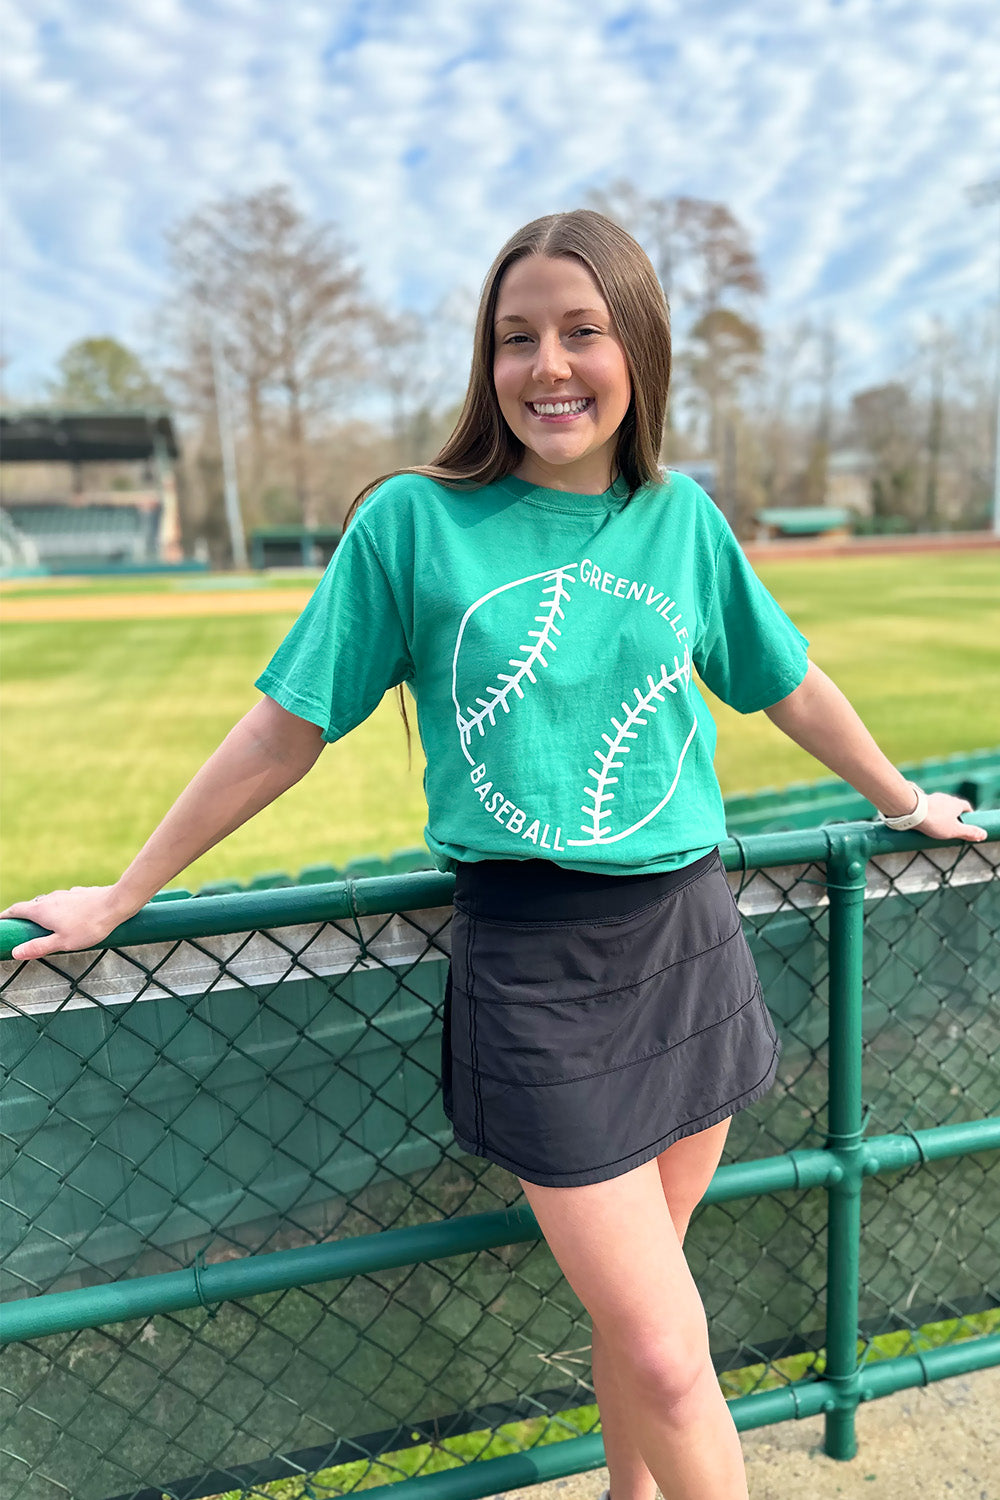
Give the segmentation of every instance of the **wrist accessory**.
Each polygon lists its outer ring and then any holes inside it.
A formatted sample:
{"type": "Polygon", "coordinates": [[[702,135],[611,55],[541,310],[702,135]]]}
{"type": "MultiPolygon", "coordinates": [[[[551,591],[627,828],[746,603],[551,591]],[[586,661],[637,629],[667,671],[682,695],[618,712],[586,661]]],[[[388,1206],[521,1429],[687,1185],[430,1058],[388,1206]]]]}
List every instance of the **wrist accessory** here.
{"type": "Polygon", "coordinates": [[[911,813],[895,817],[888,817],[878,811],[878,819],[890,829],[894,831],[907,831],[917,826],[926,819],[928,807],[928,800],[924,791],[911,781],[907,783],[915,792],[917,799],[916,805],[911,813]]]}

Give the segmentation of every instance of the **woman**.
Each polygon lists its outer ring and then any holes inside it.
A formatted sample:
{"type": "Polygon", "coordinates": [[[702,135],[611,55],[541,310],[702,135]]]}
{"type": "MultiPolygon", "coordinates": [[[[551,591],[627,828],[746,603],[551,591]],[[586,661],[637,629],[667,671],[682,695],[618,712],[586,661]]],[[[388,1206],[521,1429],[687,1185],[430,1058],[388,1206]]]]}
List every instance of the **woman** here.
{"type": "Polygon", "coordinates": [[[7,909],[53,930],[15,950],[20,958],[94,945],[186,866],[306,774],[323,747],[365,719],[390,686],[411,685],[427,760],[428,844],[439,867],[457,873],[442,1052],[443,1101],[459,1145],[515,1172],[559,1265],[593,1319],[593,1370],[614,1500],[737,1500],[748,1494],[739,1439],[712,1367],[704,1309],[682,1251],[685,1228],[718,1166],[732,1115],[771,1088],[780,1051],[716,848],[726,831],[712,760],[716,730],[691,672],[740,712],[765,711],[776,725],[872,801],[888,823],[946,839],[986,837],[958,818],[971,804],[941,793],[926,797],[888,762],[836,686],[807,658],[805,640],[752,572],[722,515],[694,482],[656,466],[671,366],[668,312],[649,260],[627,233],[599,214],[583,211],[543,217],[516,233],[499,254],[483,288],[468,395],[456,429],[432,465],[390,476],[363,491],[330,568],[257,684],[266,695],[227,736],[114,887],[57,892],[7,909]]]}

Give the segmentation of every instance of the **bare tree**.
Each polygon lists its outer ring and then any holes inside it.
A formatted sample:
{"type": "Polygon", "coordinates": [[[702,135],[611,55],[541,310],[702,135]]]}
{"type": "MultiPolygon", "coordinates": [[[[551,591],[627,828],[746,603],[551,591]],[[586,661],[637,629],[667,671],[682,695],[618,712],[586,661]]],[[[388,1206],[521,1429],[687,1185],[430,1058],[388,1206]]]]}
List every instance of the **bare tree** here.
{"type": "Polygon", "coordinates": [[[746,408],[757,440],[753,449],[761,492],[765,505],[783,506],[795,498],[797,477],[806,461],[805,456],[809,439],[801,408],[801,392],[813,378],[812,360],[816,336],[815,328],[807,318],[801,318],[789,326],[777,330],[769,337],[766,355],[753,382],[746,408]]]}
{"type": "Polygon", "coordinates": [[[706,412],[708,448],[713,453],[718,453],[726,411],[738,404],[743,383],[759,371],[763,352],[763,336],[760,328],[731,309],[719,306],[704,313],[691,328],[688,350],[680,357],[680,368],[687,373],[695,403],[703,404],[706,412]]]}
{"type": "Polygon", "coordinates": [[[426,435],[427,418],[434,402],[434,381],[427,360],[429,337],[425,321],[413,311],[395,315],[382,310],[374,310],[369,319],[370,350],[368,355],[370,384],[388,396],[390,415],[391,462],[401,468],[425,460],[427,456],[421,451],[426,435]]]}
{"type": "Polygon", "coordinates": [[[263,471],[269,410],[276,402],[281,406],[293,490],[302,523],[312,526],[319,521],[317,494],[309,482],[309,437],[314,420],[337,410],[362,370],[362,334],[369,311],[362,297],[361,278],[332,224],[310,224],[298,210],[283,184],[248,195],[226,197],[190,215],[169,232],[170,261],[176,280],[174,328],[179,318],[194,383],[202,386],[207,365],[204,327],[209,318],[215,323],[227,365],[240,389],[257,471],[263,471]]]}
{"type": "Polygon", "coordinates": [[[961,524],[977,527],[990,525],[993,478],[993,447],[995,428],[995,337],[989,322],[977,313],[971,313],[947,329],[945,422],[942,440],[950,481],[955,491],[954,505],[955,519],[961,524]]]}
{"type": "Polygon", "coordinates": [[[922,503],[915,506],[915,514],[922,528],[936,530],[950,526],[979,526],[989,523],[989,495],[992,479],[991,455],[994,408],[990,365],[993,357],[989,328],[974,319],[947,324],[939,315],[933,317],[901,374],[918,397],[920,484],[922,503]]]}
{"type": "Polygon", "coordinates": [[[685,263],[693,277],[683,290],[703,317],[729,303],[745,308],[749,299],[759,297],[765,290],[765,279],[750,244],[747,232],[725,204],[707,200],[682,199],[681,233],[686,250],[685,263]]]}
{"type": "MultiPolygon", "coordinates": [[[[764,278],[743,227],[724,203],[681,195],[646,196],[631,181],[621,178],[587,196],[589,205],[619,222],[644,244],[670,303],[686,315],[680,322],[674,319],[674,337],[681,350],[677,367],[689,407],[704,408],[708,451],[718,456],[724,437],[721,419],[723,403],[732,401],[741,382],[758,368],[764,339],[754,316],[755,301],[765,290],[764,278]]],[[[668,411],[667,434],[672,419],[668,411]]]]}
{"type": "Polygon", "coordinates": [[[682,220],[686,277],[681,289],[697,314],[689,335],[694,349],[688,364],[689,375],[706,406],[709,450],[717,454],[723,434],[721,424],[724,412],[738,402],[743,382],[759,370],[764,344],[762,329],[751,314],[756,298],[763,294],[765,282],[744,230],[726,205],[702,200],[686,200],[682,220]]]}
{"type": "Polygon", "coordinates": [[[923,523],[927,530],[937,530],[940,524],[939,507],[941,473],[945,423],[944,379],[946,351],[946,337],[943,321],[935,316],[931,332],[925,346],[929,361],[930,391],[927,405],[925,493],[923,523]]]}
{"type": "Polygon", "coordinates": [[[917,435],[917,415],[907,387],[895,381],[881,386],[868,388],[854,394],[851,404],[852,421],[857,435],[872,458],[872,508],[876,525],[883,526],[891,517],[913,522],[917,486],[919,439],[917,435]]]}
{"type": "Polygon", "coordinates": [[[649,256],[668,301],[672,298],[676,273],[685,249],[683,223],[691,205],[699,200],[673,196],[647,196],[628,179],[618,178],[603,189],[591,189],[586,198],[588,206],[612,219],[627,229],[643,246],[649,256]]]}
{"type": "Polygon", "coordinates": [[[826,500],[828,490],[830,457],[833,438],[834,400],[833,393],[839,350],[836,332],[832,320],[828,318],[814,333],[816,352],[815,380],[818,386],[818,396],[815,427],[799,488],[800,498],[805,505],[822,505],[826,500]]]}
{"type": "Polygon", "coordinates": [[[760,295],[764,290],[764,278],[745,231],[730,210],[722,203],[685,195],[646,195],[629,180],[621,177],[602,189],[591,189],[586,198],[588,205],[618,222],[640,241],[650,258],[668,300],[677,300],[691,306],[699,317],[715,311],[736,293],[741,297],[760,295]]]}

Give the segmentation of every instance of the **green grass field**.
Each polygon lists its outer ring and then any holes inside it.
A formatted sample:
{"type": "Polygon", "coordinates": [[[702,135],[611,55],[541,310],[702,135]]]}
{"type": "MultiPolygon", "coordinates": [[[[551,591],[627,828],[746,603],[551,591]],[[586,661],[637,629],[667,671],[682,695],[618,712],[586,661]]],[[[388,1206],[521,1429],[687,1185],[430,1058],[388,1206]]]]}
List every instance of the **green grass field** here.
{"type": "Polygon", "coordinates": [[[48,579],[27,578],[6,582],[5,595],[10,599],[87,597],[122,594],[170,594],[179,595],[216,590],[299,590],[308,581],[316,582],[322,571],[299,569],[273,573],[233,572],[224,574],[194,571],[180,574],[143,574],[107,575],[90,578],[70,575],[48,579]]]}
{"type": "MultiPolygon", "coordinates": [[[[4,629],[0,731],[3,765],[0,839],[3,905],[60,885],[108,883],[116,878],[193,773],[258,696],[252,684],[295,616],[287,613],[7,624],[4,629]]],[[[759,567],[762,578],[811,641],[811,655],[842,686],[891,759],[908,761],[1000,745],[997,644],[1000,640],[1000,552],[791,561],[759,567]]],[[[225,875],[243,879],[272,868],[295,873],[305,865],[421,844],[425,815],[418,744],[410,770],[399,716],[391,698],[346,740],[327,749],[307,779],[172,882],[192,888],[225,875]]],[[[717,767],[724,794],[819,778],[826,770],[780,734],[762,714],[743,717],[713,701],[720,728],[717,767]]],[[[123,591],[121,580],[72,584],[74,594],[123,591]]],[[[68,584],[50,591],[65,598],[68,584]]]]}

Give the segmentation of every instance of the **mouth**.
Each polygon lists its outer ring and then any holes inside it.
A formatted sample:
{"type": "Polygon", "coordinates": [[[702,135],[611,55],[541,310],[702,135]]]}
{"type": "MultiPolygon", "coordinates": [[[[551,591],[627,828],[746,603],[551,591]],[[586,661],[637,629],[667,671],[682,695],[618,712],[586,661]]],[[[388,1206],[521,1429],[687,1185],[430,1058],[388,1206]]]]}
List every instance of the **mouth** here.
{"type": "Polygon", "coordinates": [[[579,418],[594,405],[594,397],[582,397],[555,401],[524,402],[528,411],[538,420],[548,423],[554,422],[561,423],[571,422],[579,418]]]}

